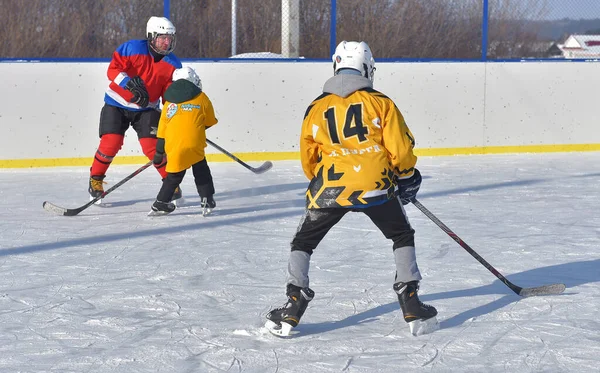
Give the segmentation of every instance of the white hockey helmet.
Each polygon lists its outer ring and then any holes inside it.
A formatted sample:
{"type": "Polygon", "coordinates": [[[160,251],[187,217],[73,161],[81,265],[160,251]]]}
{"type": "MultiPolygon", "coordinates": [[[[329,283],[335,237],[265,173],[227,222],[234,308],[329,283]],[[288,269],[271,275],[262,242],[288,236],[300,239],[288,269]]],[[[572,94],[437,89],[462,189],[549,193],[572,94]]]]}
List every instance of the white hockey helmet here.
{"type": "Polygon", "coordinates": [[[151,16],[147,23],[146,32],[149,45],[155,52],[165,56],[174,50],[176,42],[176,29],[172,22],[165,17],[151,16]]]}
{"type": "Polygon", "coordinates": [[[363,41],[359,42],[353,41],[343,41],[337,46],[332,58],[334,70],[334,76],[339,70],[348,68],[359,71],[361,75],[373,81],[375,69],[375,62],[373,58],[372,53],[368,45],[363,41]]]}
{"type": "Polygon", "coordinates": [[[202,85],[201,80],[193,68],[189,67],[182,67],[182,68],[174,70],[172,77],[172,81],[183,79],[187,80],[191,82],[199,88],[202,89],[202,85]]]}

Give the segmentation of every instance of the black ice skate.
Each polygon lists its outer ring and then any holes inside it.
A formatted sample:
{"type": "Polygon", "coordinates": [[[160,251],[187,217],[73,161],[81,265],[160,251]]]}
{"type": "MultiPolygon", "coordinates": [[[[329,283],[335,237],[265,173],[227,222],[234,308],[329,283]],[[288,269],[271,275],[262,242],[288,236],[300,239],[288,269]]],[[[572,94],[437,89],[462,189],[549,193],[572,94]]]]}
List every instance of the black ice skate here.
{"type": "Polygon", "coordinates": [[[289,284],[287,286],[287,292],[288,300],[282,307],[271,310],[266,316],[267,320],[265,327],[272,333],[279,336],[289,336],[292,329],[297,326],[309,303],[313,298],[315,294],[309,287],[302,288],[289,284]]]}
{"type": "Polygon", "coordinates": [[[416,335],[414,336],[430,333],[439,328],[438,322],[436,318],[437,310],[432,306],[422,303],[419,299],[417,294],[419,287],[418,281],[413,281],[406,283],[401,282],[394,284],[394,291],[397,293],[399,302],[404,316],[404,320],[408,323],[411,334],[416,335]]]}
{"type": "Polygon", "coordinates": [[[208,196],[210,197],[201,197],[201,201],[202,215],[205,216],[211,213],[212,209],[216,208],[216,202],[212,196],[208,196]]]}
{"type": "Polygon", "coordinates": [[[159,216],[168,214],[172,212],[176,209],[176,207],[173,203],[169,202],[164,202],[156,200],[153,204],[151,208],[151,210],[148,214],[148,216],[159,216]]]}
{"type": "MultiPolygon", "coordinates": [[[[104,192],[103,185],[104,184],[103,180],[105,177],[105,175],[101,175],[97,176],[91,176],[89,182],[89,186],[88,191],[90,195],[90,201],[102,196],[104,192]]],[[[94,204],[99,205],[102,203],[102,199],[98,199],[94,204]]]]}
{"type": "Polygon", "coordinates": [[[181,206],[184,204],[184,200],[181,189],[179,186],[175,189],[175,191],[171,200],[172,203],[176,206],[181,206]]]}

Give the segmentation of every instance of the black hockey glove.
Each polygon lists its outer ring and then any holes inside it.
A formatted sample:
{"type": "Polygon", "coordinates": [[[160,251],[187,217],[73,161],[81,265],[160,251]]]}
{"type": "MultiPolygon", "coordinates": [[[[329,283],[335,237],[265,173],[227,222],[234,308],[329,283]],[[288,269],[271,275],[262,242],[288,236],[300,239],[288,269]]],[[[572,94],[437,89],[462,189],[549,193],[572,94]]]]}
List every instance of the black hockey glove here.
{"type": "Polygon", "coordinates": [[[398,189],[398,195],[403,205],[410,203],[416,196],[422,182],[422,178],[420,172],[415,167],[414,173],[411,177],[406,179],[402,179],[396,178],[398,189]]]}
{"type": "Polygon", "coordinates": [[[143,80],[138,76],[132,78],[126,83],[125,88],[131,92],[132,92],[133,96],[130,102],[137,104],[143,108],[147,107],[149,103],[149,95],[144,84],[143,80]]]}
{"type": "Polygon", "coordinates": [[[157,167],[159,167],[165,164],[166,164],[166,157],[164,153],[162,153],[156,152],[153,158],[153,164],[157,167]]]}
{"type": "Polygon", "coordinates": [[[157,168],[162,166],[167,163],[166,162],[166,158],[164,146],[165,146],[165,139],[163,138],[157,138],[156,151],[153,158],[153,163],[157,168]]]}

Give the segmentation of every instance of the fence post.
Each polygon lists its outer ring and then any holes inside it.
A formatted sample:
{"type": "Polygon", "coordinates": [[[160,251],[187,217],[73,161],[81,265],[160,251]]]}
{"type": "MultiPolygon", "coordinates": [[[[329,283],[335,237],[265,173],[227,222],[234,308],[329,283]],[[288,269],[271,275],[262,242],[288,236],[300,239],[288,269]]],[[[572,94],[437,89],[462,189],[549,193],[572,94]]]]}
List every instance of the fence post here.
{"type": "Polygon", "coordinates": [[[300,32],[299,19],[299,0],[282,0],[281,33],[281,44],[282,42],[281,51],[282,55],[286,58],[299,58],[299,36],[300,32]]]}
{"type": "Polygon", "coordinates": [[[330,23],[330,57],[334,54],[336,46],[337,46],[336,39],[336,27],[337,15],[336,0],[331,0],[330,23]]]}
{"type": "Polygon", "coordinates": [[[232,56],[237,54],[237,2],[236,0],[232,0],[231,5],[231,26],[232,30],[231,43],[231,54],[232,56]]]}
{"type": "Polygon", "coordinates": [[[482,39],[481,44],[482,52],[481,61],[487,61],[488,38],[489,18],[489,0],[483,0],[483,4],[482,27],[482,39]]]}
{"type": "Polygon", "coordinates": [[[170,0],[163,0],[163,14],[165,18],[171,19],[170,16],[170,0]]]}

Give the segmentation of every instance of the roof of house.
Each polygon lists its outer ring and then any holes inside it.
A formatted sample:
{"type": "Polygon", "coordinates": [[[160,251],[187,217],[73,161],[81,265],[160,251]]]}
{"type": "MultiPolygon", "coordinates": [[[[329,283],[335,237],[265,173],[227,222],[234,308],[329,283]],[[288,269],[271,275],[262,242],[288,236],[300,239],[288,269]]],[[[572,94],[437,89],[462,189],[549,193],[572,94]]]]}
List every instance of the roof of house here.
{"type": "Polygon", "coordinates": [[[585,57],[596,57],[600,56],[600,35],[570,35],[567,39],[564,44],[556,44],[563,52],[575,55],[585,57]]]}

